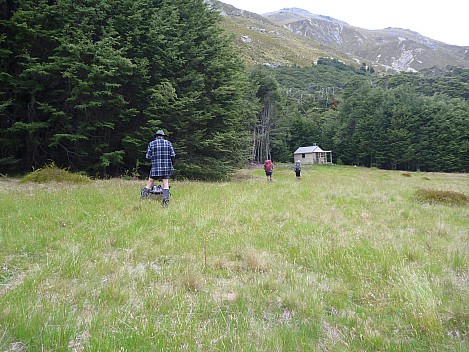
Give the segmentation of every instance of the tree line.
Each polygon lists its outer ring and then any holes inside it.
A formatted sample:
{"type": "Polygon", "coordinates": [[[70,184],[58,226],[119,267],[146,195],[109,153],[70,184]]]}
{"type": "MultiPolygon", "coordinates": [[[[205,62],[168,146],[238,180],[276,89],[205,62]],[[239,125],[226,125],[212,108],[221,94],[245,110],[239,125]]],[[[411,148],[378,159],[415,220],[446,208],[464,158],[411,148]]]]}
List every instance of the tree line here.
{"type": "Polygon", "coordinates": [[[309,68],[283,68],[271,70],[273,75],[288,92],[284,101],[287,130],[284,146],[285,152],[278,150],[279,155],[284,155],[287,150],[293,150],[298,146],[307,146],[317,142],[324,149],[333,150],[334,162],[343,164],[414,171],[469,172],[469,70],[453,67],[431,70],[420,73],[403,73],[396,75],[378,75],[348,66],[331,59],[323,59],[309,68]],[[330,94],[323,94],[331,85],[330,94]]]}
{"type": "Polygon", "coordinates": [[[216,9],[202,0],[60,0],[4,0],[0,6],[0,173],[25,173],[53,161],[59,166],[101,177],[133,173],[145,175],[149,167],[144,157],[146,147],[159,127],[167,131],[177,153],[176,177],[212,180],[224,179],[235,168],[249,161],[262,161],[268,158],[278,162],[292,162],[292,153],[296,148],[317,143],[324,149],[333,150],[334,162],[395,169],[439,171],[469,171],[469,71],[455,68],[424,74],[379,75],[373,70],[352,67],[333,59],[322,59],[308,67],[245,67],[239,54],[233,50],[230,37],[221,30],[218,24],[222,19],[216,9]]]}

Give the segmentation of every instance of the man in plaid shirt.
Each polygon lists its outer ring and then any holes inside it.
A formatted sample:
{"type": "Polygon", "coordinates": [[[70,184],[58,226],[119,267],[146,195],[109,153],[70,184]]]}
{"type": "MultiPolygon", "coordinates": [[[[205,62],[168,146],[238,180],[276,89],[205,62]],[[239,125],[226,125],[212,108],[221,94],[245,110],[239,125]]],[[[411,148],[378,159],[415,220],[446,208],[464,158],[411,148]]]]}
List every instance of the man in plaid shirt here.
{"type": "Polygon", "coordinates": [[[146,187],[142,191],[142,196],[147,196],[154,185],[154,179],[162,179],[163,183],[163,206],[168,206],[170,194],[169,183],[169,179],[174,170],[173,166],[175,155],[173,147],[170,141],[164,139],[165,134],[163,130],[158,130],[156,133],[156,139],[149,143],[146,155],[147,159],[151,160],[152,166],[146,187]]]}

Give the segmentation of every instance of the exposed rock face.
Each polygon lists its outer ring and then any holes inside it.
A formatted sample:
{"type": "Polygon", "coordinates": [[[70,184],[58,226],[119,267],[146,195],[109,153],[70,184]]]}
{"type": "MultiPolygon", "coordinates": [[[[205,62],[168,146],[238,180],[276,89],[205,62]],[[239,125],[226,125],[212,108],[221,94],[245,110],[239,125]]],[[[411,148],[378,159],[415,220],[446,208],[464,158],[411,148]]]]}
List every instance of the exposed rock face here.
{"type": "Polygon", "coordinates": [[[309,38],[322,44],[347,53],[352,58],[369,62],[376,66],[380,66],[387,70],[400,71],[415,71],[434,66],[454,65],[464,67],[469,67],[469,47],[462,47],[446,44],[423,36],[410,30],[397,28],[388,28],[380,30],[368,30],[352,26],[342,21],[328,17],[312,14],[304,10],[290,9],[284,9],[277,12],[265,14],[267,19],[295,33],[309,38]]]}

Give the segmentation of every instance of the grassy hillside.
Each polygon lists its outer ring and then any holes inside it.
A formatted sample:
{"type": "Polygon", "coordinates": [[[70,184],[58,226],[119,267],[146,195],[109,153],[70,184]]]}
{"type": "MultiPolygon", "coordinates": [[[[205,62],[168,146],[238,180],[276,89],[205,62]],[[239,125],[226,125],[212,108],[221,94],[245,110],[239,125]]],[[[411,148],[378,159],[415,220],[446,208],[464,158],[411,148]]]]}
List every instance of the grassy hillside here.
{"type": "Polygon", "coordinates": [[[365,351],[462,351],[467,350],[468,304],[469,206],[466,199],[454,204],[450,198],[425,198],[426,191],[450,191],[459,195],[469,195],[469,175],[463,174],[413,173],[335,166],[307,168],[298,183],[292,170],[280,165],[274,169],[274,182],[268,184],[261,169],[241,170],[230,183],[173,182],[171,206],[165,210],[157,200],[139,200],[139,189],[145,183],[118,179],[75,185],[63,183],[21,184],[12,179],[0,179],[0,350],[22,351],[109,350],[140,351],[365,351]]]}
{"type": "Polygon", "coordinates": [[[234,45],[239,51],[245,63],[249,66],[257,64],[288,65],[309,66],[320,58],[332,56],[345,61],[348,61],[344,54],[327,48],[321,47],[321,45],[307,38],[297,35],[281,27],[265,21],[261,22],[254,18],[232,17],[225,17],[221,23],[224,30],[234,36],[234,45]],[[242,40],[243,36],[245,41],[242,40]]]}

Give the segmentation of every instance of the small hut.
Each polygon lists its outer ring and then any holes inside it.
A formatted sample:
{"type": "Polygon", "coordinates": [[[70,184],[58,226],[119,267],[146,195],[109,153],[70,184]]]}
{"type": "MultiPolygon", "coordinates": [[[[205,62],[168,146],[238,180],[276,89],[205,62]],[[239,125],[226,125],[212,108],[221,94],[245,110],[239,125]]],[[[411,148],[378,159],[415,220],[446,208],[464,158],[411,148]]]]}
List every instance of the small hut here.
{"type": "Polygon", "coordinates": [[[298,148],[294,153],[294,161],[299,160],[304,164],[332,164],[332,151],[325,151],[315,144],[313,146],[303,147],[298,148]]]}

